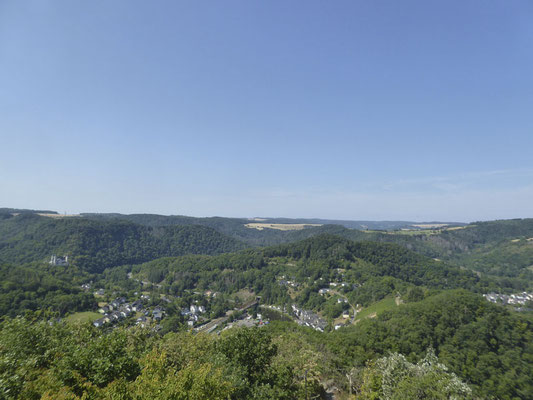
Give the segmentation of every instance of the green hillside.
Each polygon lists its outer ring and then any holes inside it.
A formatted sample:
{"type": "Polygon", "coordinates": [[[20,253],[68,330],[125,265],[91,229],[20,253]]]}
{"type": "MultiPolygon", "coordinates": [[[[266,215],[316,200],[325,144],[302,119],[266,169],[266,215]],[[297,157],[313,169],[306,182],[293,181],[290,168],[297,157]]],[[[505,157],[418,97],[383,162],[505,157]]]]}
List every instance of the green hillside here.
{"type": "Polygon", "coordinates": [[[0,261],[12,263],[45,262],[49,260],[51,255],[68,255],[72,263],[88,271],[98,272],[110,267],[130,263],[138,263],[164,256],[174,256],[186,254],[216,254],[237,250],[244,247],[241,243],[218,232],[211,228],[198,226],[148,227],[121,220],[98,221],[75,217],[69,218],[54,218],[42,217],[35,214],[21,214],[0,221],[0,261]]]}
{"type": "MultiPolygon", "coordinates": [[[[247,228],[245,225],[251,221],[244,219],[213,217],[209,218],[199,218],[180,216],[166,216],[151,214],[84,214],[89,218],[99,220],[108,220],[113,219],[124,220],[151,227],[200,225],[214,229],[223,234],[245,243],[249,246],[267,246],[298,241],[326,233],[344,237],[350,240],[384,242],[397,244],[431,258],[438,258],[463,267],[495,275],[532,280],[527,268],[533,264],[529,247],[523,246],[519,249],[515,247],[511,249],[507,248],[510,241],[514,239],[525,239],[533,237],[533,219],[524,219],[478,222],[467,225],[457,225],[451,228],[400,230],[381,231],[377,230],[361,230],[348,228],[370,226],[364,221],[338,221],[311,219],[306,220],[277,218],[264,220],[273,223],[326,223],[321,226],[309,227],[301,230],[287,231],[265,228],[261,230],[247,228]],[[502,262],[498,261],[502,258],[506,259],[502,262]]],[[[410,227],[412,223],[403,221],[385,222],[381,224],[384,228],[399,227],[410,227]]]]}

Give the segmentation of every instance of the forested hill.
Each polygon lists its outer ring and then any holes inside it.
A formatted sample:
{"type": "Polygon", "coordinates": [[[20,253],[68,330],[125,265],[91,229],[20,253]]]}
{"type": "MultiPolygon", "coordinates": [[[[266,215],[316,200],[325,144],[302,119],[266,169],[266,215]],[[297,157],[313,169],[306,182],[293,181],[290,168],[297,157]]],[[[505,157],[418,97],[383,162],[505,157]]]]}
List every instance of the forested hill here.
{"type": "Polygon", "coordinates": [[[492,280],[478,277],[475,273],[435,261],[394,244],[367,242],[354,242],[331,235],[321,235],[297,243],[258,249],[249,249],[240,252],[209,257],[203,256],[191,256],[157,259],[133,268],[139,278],[163,285],[163,289],[172,292],[186,290],[194,290],[198,287],[206,288],[225,293],[251,288],[266,301],[288,302],[287,292],[281,288],[278,281],[280,276],[292,277],[300,284],[300,288],[305,288],[295,300],[303,306],[314,308],[320,305],[323,299],[317,293],[319,288],[326,287],[328,282],[340,279],[339,268],[344,271],[344,278],[359,288],[349,292],[348,297],[353,297],[353,303],[368,304],[413,286],[421,286],[438,289],[466,288],[480,292],[497,288],[498,283],[492,280]]]}
{"type": "Polygon", "coordinates": [[[515,278],[526,282],[533,282],[533,272],[530,268],[533,264],[533,219],[514,219],[483,222],[478,222],[462,227],[435,230],[386,232],[382,231],[363,231],[347,229],[339,226],[323,226],[321,229],[354,241],[370,241],[394,243],[428,257],[441,259],[455,265],[494,275],[515,278]]]}
{"type": "Polygon", "coordinates": [[[489,221],[432,230],[416,230],[408,232],[397,229],[401,226],[412,226],[413,222],[395,221],[374,222],[372,227],[383,229],[396,229],[398,230],[372,230],[348,229],[363,224],[370,224],[370,221],[342,221],[311,219],[267,219],[262,222],[285,224],[323,224],[296,231],[285,231],[266,228],[259,230],[246,227],[252,221],[242,218],[225,218],[221,217],[199,218],[183,216],[168,216],[152,214],[81,214],[85,217],[96,220],[124,220],[150,227],[199,225],[209,227],[234,238],[252,245],[272,245],[300,240],[322,233],[332,233],[353,240],[381,241],[394,242],[424,253],[429,256],[444,256],[469,251],[483,245],[494,244],[509,239],[533,237],[533,219],[521,219],[489,221]]]}
{"type": "Polygon", "coordinates": [[[323,233],[328,232],[334,233],[346,230],[347,229],[339,225],[315,226],[311,226],[301,230],[290,230],[288,231],[268,228],[260,230],[247,227],[246,225],[252,221],[247,219],[235,218],[214,217],[200,218],[184,216],[168,216],[152,214],[82,214],[86,218],[103,221],[110,220],[123,220],[150,227],[179,226],[188,226],[193,225],[209,227],[227,236],[231,237],[252,247],[259,246],[269,246],[283,243],[292,242],[323,233]]]}
{"type": "Polygon", "coordinates": [[[0,220],[0,262],[15,263],[26,263],[34,261],[47,261],[51,255],[69,255],[72,263],[90,272],[98,272],[109,267],[130,263],[139,263],[165,256],[175,256],[187,254],[218,254],[245,248],[243,244],[218,232],[211,228],[199,226],[182,226],[148,227],[121,220],[98,221],[75,217],[71,218],[48,218],[29,213],[25,213],[0,220]]]}
{"type": "MultiPolygon", "coordinates": [[[[318,226],[306,225],[304,229],[294,230],[273,229],[265,227],[260,230],[248,227],[250,220],[246,219],[214,217],[202,218],[148,214],[82,214],[81,218],[62,218],[58,215],[53,219],[39,220],[40,230],[30,233],[35,224],[28,222],[40,218],[29,210],[0,209],[0,260],[15,262],[25,262],[48,257],[52,251],[68,253],[73,249],[78,256],[92,256],[98,253],[98,263],[105,267],[116,265],[125,262],[142,262],[162,256],[186,254],[215,254],[247,247],[268,246],[295,242],[326,233],[343,237],[355,241],[369,241],[394,243],[431,258],[437,258],[454,265],[493,275],[505,277],[526,283],[533,282],[533,239],[533,219],[498,220],[440,229],[382,231],[349,229],[341,225],[329,224],[318,226]],[[96,243],[102,235],[109,234],[114,238],[109,244],[96,243]],[[29,230],[30,234],[25,236],[20,234],[19,229],[29,230]],[[79,224],[81,231],[65,234],[66,230],[78,229],[79,224]],[[75,245],[76,240],[83,240],[83,244],[75,245]],[[13,217],[14,211],[19,211],[20,215],[13,217]],[[108,247],[114,248],[103,252],[99,251],[108,247]],[[89,232],[96,233],[94,240],[89,232]]],[[[271,219],[270,222],[288,223],[298,221],[312,223],[324,220],[303,220],[271,219]]],[[[98,268],[93,258],[89,266],[81,257],[77,260],[90,269],[98,268]]]]}
{"type": "Polygon", "coordinates": [[[352,241],[332,235],[320,235],[295,243],[264,249],[263,254],[268,257],[287,257],[305,262],[310,261],[325,260],[330,266],[351,264],[353,269],[357,270],[359,276],[389,276],[416,285],[423,285],[432,287],[451,288],[467,287],[472,289],[481,282],[477,275],[429,258],[395,244],[363,241],[352,241]]]}

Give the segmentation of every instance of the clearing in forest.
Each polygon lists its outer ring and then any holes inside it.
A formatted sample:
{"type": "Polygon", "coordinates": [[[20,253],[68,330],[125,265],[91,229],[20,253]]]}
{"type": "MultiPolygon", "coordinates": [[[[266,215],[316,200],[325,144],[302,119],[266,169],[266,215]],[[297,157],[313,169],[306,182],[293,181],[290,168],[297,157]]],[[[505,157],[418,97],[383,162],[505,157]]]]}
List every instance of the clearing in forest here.
{"type": "Polygon", "coordinates": [[[65,318],[66,321],[71,323],[75,323],[79,322],[80,323],[91,322],[102,317],[102,315],[96,312],[88,311],[86,312],[79,312],[72,314],[65,318]]]}
{"type": "Polygon", "coordinates": [[[284,231],[295,230],[301,230],[310,227],[322,226],[322,224],[297,224],[265,223],[249,223],[244,225],[247,226],[245,227],[260,230],[262,230],[266,228],[271,229],[275,229],[284,231]]]}

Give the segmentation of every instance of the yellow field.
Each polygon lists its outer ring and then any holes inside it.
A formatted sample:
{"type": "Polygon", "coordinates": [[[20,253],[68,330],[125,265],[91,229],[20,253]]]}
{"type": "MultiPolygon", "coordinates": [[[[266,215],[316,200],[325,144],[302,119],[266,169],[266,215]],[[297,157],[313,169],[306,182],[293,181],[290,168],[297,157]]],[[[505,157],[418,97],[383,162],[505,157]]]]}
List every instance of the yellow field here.
{"type": "MultiPolygon", "coordinates": [[[[511,242],[517,243],[515,242],[519,242],[523,239],[519,239],[519,238],[517,239],[512,239],[511,242]]],[[[526,241],[530,242],[533,241],[533,238],[526,238],[526,241]]]]}
{"type": "Polygon", "coordinates": [[[80,215],[78,214],[54,214],[38,213],[38,215],[46,217],[55,218],[74,217],[80,217],[80,215]]]}
{"type": "MultiPolygon", "coordinates": [[[[451,231],[455,230],[459,230],[467,228],[468,226],[464,225],[466,226],[463,226],[451,227],[445,229],[451,231]]],[[[476,225],[474,225],[469,226],[472,227],[476,225]]]]}
{"type": "Polygon", "coordinates": [[[262,230],[266,228],[280,230],[284,231],[295,230],[301,230],[307,228],[307,227],[322,226],[322,224],[280,224],[260,223],[250,223],[244,225],[248,228],[262,230]]]}
{"type": "Polygon", "coordinates": [[[411,226],[417,227],[423,229],[441,228],[448,226],[448,224],[416,224],[411,226]]]}

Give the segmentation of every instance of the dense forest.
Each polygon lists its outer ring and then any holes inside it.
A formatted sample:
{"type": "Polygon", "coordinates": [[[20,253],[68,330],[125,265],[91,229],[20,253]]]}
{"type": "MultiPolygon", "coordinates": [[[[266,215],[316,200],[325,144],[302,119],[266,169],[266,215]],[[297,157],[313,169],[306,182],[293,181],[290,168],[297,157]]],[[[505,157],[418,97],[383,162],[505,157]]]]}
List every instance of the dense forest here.
{"type": "Polygon", "coordinates": [[[96,221],[83,218],[49,218],[30,213],[21,214],[0,220],[0,261],[14,263],[24,263],[49,260],[51,255],[69,255],[73,264],[91,272],[100,272],[106,268],[129,263],[138,263],[165,256],[174,256],[186,254],[217,254],[241,249],[245,246],[234,239],[227,237],[211,228],[199,226],[170,226],[151,228],[120,220],[110,221],[96,221]]]}
{"type": "Polygon", "coordinates": [[[401,221],[384,221],[373,224],[369,221],[338,221],[313,219],[305,220],[298,220],[278,218],[263,220],[272,223],[291,223],[324,224],[320,226],[311,226],[303,230],[286,231],[266,228],[261,231],[245,227],[249,220],[243,219],[215,217],[209,218],[199,218],[180,216],[166,216],[150,214],[84,214],[87,218],[99,220],[123,220],[150,227],[199,225],[209,227],[250,246],[267,246],[298,241],[325,233],[337,235],[355,241],[373,241],[394,243],[432,258],[438,258],[454,264],[478,271],[521,280],[533,281],[533,272],[529,268],[533,263],[533,241],[526,241],[533,237],[533,219],[523,219],[477,222],[468,225],[464,224],[454,223],[448,227],[430,230],[417,229],[411,230],[402,230],[413,226],[411,222],[401,221]],[[513,240],[521,241],[522,245],[516,244],[513,240]],[[366,229],[351,229],[364,226],[366,229]],[[492,255],[484,256],[492,251],[492,255]],[[495,257],[500,259],[495,262],[495,257]]]}

